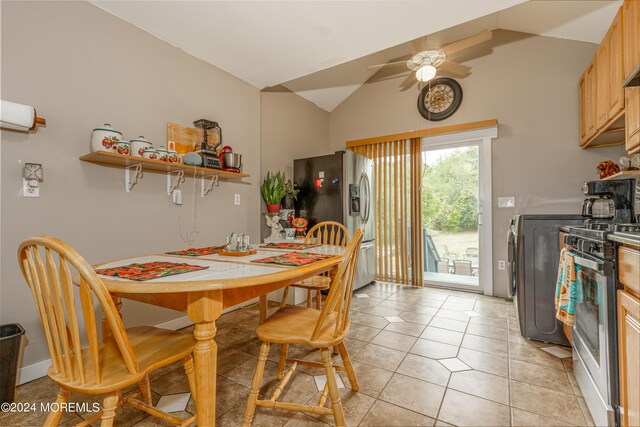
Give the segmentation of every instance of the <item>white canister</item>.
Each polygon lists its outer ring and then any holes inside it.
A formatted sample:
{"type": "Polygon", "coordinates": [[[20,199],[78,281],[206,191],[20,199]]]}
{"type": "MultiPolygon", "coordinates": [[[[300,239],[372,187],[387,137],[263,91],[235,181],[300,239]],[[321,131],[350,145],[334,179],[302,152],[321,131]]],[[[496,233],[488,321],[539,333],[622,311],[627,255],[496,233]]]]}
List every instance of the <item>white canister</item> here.
{"type": "Polygon", "coordinates": [[[114,147],[114,151],[116,154],[125,155],[130,155],[130,145],[128,141],[122,140],[121,139],[114,147]]]}
{"type": "Polygon", "coordinates": [[[116,130],[112,128],[110,124],[104,124],[104,126],[93,129],[92,140],[92,151],[102,151],[115,152],[115,147],[117,143],[123,139],[122,132],[116,130]]]}
{"type": "Polygon", "coordinates": [[[162,146],[156,149],[158,156],[158,160],[167,161],[168,161],[168,151],[162,146]]]}
{"type": "Polygon", "coordinates": [[[159,157],[157,151],[151,147],[148,147],[144,152],[142,157],[146,159],[157,160],[159,160],[159,157]]]}
{"type": "Polygon", "coordinates": [[[139,157],[143,157],[144,152],[147,148],[151,148],[152,144],[142,136],[139,137],[130,141],[131,156],[139,157]]]}
{"type": "Polygon", "coordinates": [[[171,163],[176,163],[180,164],[183,163],[182,157],[180,155],[177,151],[173,150],[169,150],[168,153],[168,162],[171,163]]]}

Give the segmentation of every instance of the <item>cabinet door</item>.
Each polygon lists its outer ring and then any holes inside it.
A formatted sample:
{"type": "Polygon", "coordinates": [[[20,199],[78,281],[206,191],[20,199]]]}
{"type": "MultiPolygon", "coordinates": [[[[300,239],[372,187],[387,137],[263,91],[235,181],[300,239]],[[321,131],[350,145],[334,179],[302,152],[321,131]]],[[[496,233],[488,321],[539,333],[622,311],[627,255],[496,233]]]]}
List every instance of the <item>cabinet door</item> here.
{"type": "Polygon", "coordinates": [[[609,30],[608,36],[609,46],[608,66],[609,70],[609,86],[608,95],[609,99],[608,114],[609,119],[614,118],[624,107],[624,90],[622,86],[625,76],[623,68],[623,49],[622,16],[622,8],[620,8],[609,30]]]}
{"type": "Polygon", "coordinates": [[[624,62],[624,73],[625,79],[640,61],[640,5],[638,0],[626,0],[623,4],[623,18],[624,46],[623,50],[624,62]]]}
{"type": "Polygon", "coordinates": [[[609,55],[609,38],[607,34],[597,50],[596,57],[596,64],[595,68],[596,76],[596,125],[598,130],[604,128],[608,120],[609,102],[608,96],[609,88],[609,63],[608,59],[609,55]]]}
{"type": "Polygon", "coordinates": [[[587,98],[586,109],[586,139],[589,139],[596,134],[597,129],[596,124],[596,107],[595,103],[596,99],[596,66],[595,68],[596,57],[586,69],[586,83],[587,89],[586,94],[587,98]]]}
{"type": "Polygon", "coordinates": [[[640,151],[640,87],[625,88],[625,95],[626,99],[625,104],[625,117],[626,139],[626,152],[633,153],[640,151]]]}
{"type": "Polygon", "coordinates": [[[618,320],[619,346],[618,350],[619,366],[620,404],[621,411],[620,420],[622,426],[640,426],[640,300],[622,290],[618,290],[618,320]]]}
{"type": "Polygon", "coordinates": [[[580,145],[584,145],[587,141],[587,127],[588,103],[587,88],[586,71],[581,78],[579,82],[579,115],[580,137],[580,145]]]}

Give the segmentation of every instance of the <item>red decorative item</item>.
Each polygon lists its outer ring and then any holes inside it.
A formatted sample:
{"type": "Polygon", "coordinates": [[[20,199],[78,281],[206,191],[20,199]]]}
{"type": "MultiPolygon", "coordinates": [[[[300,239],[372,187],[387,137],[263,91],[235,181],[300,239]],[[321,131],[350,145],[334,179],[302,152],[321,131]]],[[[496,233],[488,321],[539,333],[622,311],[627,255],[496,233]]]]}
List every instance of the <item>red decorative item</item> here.
{"type": "Polygon", "coordinates": [[[316,178],[314,184],[315,187],[318,192],[322,187],[324,179],[320,178],[316,178]]]}
{"type": "Polygon", "coordinates": [[[599,163],[596,169],[599,171],[599,175],[600,179],[602,179],[620,172],[620,167],[611,160],[607,160],[599,163]]]}
{"type": "Polygon", "coordinates": [[[280,208],[280,204],[266,204],[268,214],[275,215],[277,215],[279,212],[280,208]]]}

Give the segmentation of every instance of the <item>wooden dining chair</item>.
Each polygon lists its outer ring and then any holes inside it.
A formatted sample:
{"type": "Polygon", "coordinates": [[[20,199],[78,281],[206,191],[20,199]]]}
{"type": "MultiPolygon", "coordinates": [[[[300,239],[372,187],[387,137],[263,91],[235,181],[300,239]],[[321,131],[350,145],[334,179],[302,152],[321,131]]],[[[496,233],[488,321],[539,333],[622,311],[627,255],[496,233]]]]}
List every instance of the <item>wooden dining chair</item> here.
{"type": "Polygon", "coordinates": [[[359,228],[346,249],[343,259],[333,280],[326,302],[321,310],[297,306],[288,306],[279,310],[256,329],[257,336],[262,341],[256,370],[253,379],[242,425],[247,426],[251,425],[256,406],[334,416],[336,426],[345,426],[345,418],[335,375],[336,369],[346,371],[352,391],[359,391],[358,381],[345,345],[343,341],[350,327],[349,313],[362,236],[362,228],[359,228]],[[277,401],[298,365],[303,365],[324,368],[327,380],[317,405],[312,405],[277,401]],[[271,344],[279,344],[285,349],[291,344],[302,345],[321,350],[322,363],[304,360],[286,359],[286,351],[281,352],[279,369],[284,375],[278,375],[281,379],[272,396],[267,400],[259,399],[259,392],[269,351],[271,344]],[[344,366],[333,366],[330,348],[336,346],[343,360],[344,366]],[[328,395],[331,401],[331,409],[324,407],[328,395]],[[293,362],[285,374],[286,362],[293,362]]]}
{"type": "Polygon", "coordinates": [[[100,419],[102,427],[112,426],[117,408],[125,403],[175,425],[184,426],[192,423],[197,416],[184,420],[153,407],[148,373],[182,359],[193,397],[195,381],[192,355],[195,341],[191,334],[144,326],[125,329],[122,320],[114,302],[100,278],[83,257],[67,244],[53,237],[43,236],[30,238],[21,243],[18,252],[19,263],[24,277],[32,293],[42,324],[52,363],[48,370],[48,377],[60,387],[54,411],[49,414],[45,422],[45,426],[57,425],[63,414],[61,408],[68,400],[71,392],[93,395],[104,395],[102,409],[76,426],[86,426],[100,419]],[[104,316],[102,323],[103,340],[99,341],[96,314],[98,308],[102,309],[104,316]],[[79,281],[78,298],[81,305],[78,309],[71,270],[77,271],[79,281]],[[139,388],[123,397],[121,390],[137,384],[139,388]],[[82,331],[77,312],[81,312],[86,332],[82,331]],[[88,348],[82,348],[82,342],[88,342],[88,348]]]}
{"type": "MultiPolygon", "coordinates": [[[[304,243],[313,244],[330,245],[346,247],[350,238],[349,233],[345,226],[337,222],[331,221],[326,221],[317,224],[309,230],[305,238],[304,243]]],[[[322,296],[321,291],[329,289],[331,283],[331,279],[323,275],[317,275],[290,286],[296,288],[302,288],[307,290],[307,307],[311,307],[313,299],[313,291],[316,291],[315,301],[318,311],[321,307],[322,296]]],[[[289,286],[284,291],[280,307],[284,307],[288,296],[289,286]]]]}

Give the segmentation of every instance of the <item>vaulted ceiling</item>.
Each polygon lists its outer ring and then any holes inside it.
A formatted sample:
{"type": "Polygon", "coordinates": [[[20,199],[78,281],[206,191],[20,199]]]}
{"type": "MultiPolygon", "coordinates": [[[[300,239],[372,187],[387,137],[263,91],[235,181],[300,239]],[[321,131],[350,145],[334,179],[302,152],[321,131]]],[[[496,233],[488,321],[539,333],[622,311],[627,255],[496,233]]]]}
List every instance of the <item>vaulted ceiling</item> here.
{"type": "Polygon", "coordinates": [[[479,30],[500,28],[574,40],[599,43],[622,0],[608,1],[445,0],[411,1],[401,0],[371,1],[115,1],[91,0],[95,5],[181,49],[261,89],[281,84],[330,112],[379,70],[367,67],[412,53],[411,40],[426,36],[429,43],[438,46],[472,34],[479,30]]]}

